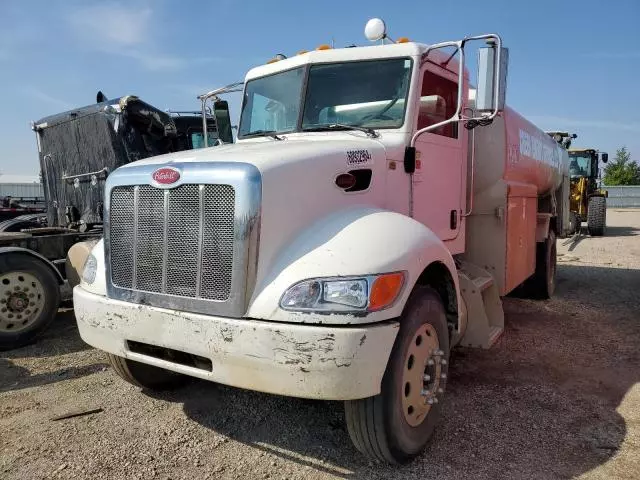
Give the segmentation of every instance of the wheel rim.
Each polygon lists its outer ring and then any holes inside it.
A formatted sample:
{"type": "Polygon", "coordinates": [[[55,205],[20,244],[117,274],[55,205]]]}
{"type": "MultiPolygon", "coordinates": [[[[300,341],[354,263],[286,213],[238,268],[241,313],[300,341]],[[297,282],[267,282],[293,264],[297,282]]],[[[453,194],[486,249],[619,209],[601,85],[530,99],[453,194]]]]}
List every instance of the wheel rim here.
{"type": "Polygon", "coordinates": [[[424,324],[416,331],[406,354],[403,372],[402,391],[402,400],[404,418],[410,426],[416,427],[423,423],[432,407],[439,402],[439,398],[444,392],[444,387],[446,380],[446,367],[447,363],[444,352],[439,349],[439,343],[437,333],[434,327],[429,324],[424,324]]]}
{"type": "Polygon", "coordinates": [[[24,272],[10,272],[0,275],[0,332],[14,333],[28,328],[38,317],[44,308],[45,298],[44,289],[41,283],[35,276],[30,273],[24,272]]]}

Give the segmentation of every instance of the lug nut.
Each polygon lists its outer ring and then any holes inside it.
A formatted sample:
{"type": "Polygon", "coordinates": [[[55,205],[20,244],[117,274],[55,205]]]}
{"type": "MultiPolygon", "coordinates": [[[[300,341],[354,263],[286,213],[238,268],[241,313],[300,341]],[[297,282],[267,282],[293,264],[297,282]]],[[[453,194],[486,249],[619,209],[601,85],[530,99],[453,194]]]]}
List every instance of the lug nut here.
{"type": "Polygon", "coordinates": [[[431,405],[435,403],[434,400],[436,399],[432,398],[428,398],[430,399],[427,399],[427,404],[431,405]]]}
{"type": "Polygon", "coordinates": [[[437,391],[437,393],[441,393],[440,394],[444,393],[444,390],[442,388],[438,388],[437,391]]]}
{"type": "Polygon", "coordinates": [[[436,397],[434,397],[432,398],[433,402],[431,403],[436,404],[438,403],[438,398],[436,397]]]}
{"type": "Polygon", "coordinates": [[[446,373],[442,373],[440,376],[441,379],[446,379],[447,377],[446,373]]]}
{"type": "Polygon", "coordinates": [[[443,358],[440,362],[442,365],[446,365],[447,363],[448,362],[444,359],[443,358]]]}
{"type": "Polygon", "coordinates": [[[434,355],[439,356],[441,356],[445,353],[441,350],[436,350],[434,353],[434,355]]]}
{"type": "Polygon", "coordinates": [[[427,361],[427,365],[431,365],[430,366],[434,365],[434,360],[432,359],[428,359],[427,361]]]}
{"type": "Polygon", "coordinates": [[[424,381],[427,382],[431,380],[431,379],[430,375],[424,375],[423,378],[424,381]]]}
{"type": "Polygon", "coordinates": [[[426,397],[430,395],[430,392],[428,390],[422,389],[421,392],[421,396],[426,397]]]}

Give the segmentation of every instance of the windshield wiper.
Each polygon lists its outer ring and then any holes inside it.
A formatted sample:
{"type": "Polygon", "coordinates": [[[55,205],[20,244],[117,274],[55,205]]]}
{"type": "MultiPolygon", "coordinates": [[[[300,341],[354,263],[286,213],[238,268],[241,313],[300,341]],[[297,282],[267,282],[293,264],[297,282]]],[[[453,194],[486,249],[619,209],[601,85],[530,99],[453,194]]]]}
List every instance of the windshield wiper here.
{"type": "Polygon", "coordinates": [[[376,138],[380,135],[372,128],[352,125],[336,123],[330,124],[323,124],[315,125],[303,128],[302,131],[309,132],[319,131],[342,130],[352,130],[361,131],[365,133],[372,138],[376,138]]]}
{"type": "Polygon", "coordinates": [[[284,140],[284,137],[278,136],[275,130],[256,130],[242,136],[245,137],[243,138],[262,136],[267,136],[274,139],[275,140],[284,140]]]}

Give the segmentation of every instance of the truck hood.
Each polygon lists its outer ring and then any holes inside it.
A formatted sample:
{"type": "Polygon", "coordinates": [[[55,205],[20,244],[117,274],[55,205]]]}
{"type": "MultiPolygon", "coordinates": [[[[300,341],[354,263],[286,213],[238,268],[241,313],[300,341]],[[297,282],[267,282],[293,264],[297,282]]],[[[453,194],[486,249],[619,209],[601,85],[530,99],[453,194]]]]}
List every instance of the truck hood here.
{"type": "Polygon", "coordinates": [[[326,134],[318,134],[299,136],[287,136],[285,140],[280,141],[269,138],[263,138],[226,145],[173,153],[157,156],[127,164],[120,168],[130,168],[142,165],[169,165],[175,163],[206,162],[239,162],[254,164],[263,174],[272,169],[280,169],[298,161],[330,162],[334,169],[342,167],[348,169],[374,163],[375,157],[384,156],[384,145],[376,139],[363,138],[361,132],[330,132],[326,134]],[[358,151],[366,151],[371,158],[367,162],[367,155],[358,151]]]}
{"type": "MultiPolygon", "coordinates": [[[[260,211],[259,249],[255,292],[258,292],[275,279],[291,260],[288,256],[292,245],[300,236],[311,237],[309,249],[320,248],[329,232],[324,231],[322,219],[353,209],[384,209],[386,202],[388,160],[402,161],[400,154],[404,149],[404,136],[386,135],[384,146],[379,140],[365,137],[362,132],[324,132],[311,135],[290,135],[284,140],[280,141],[269,138],[159,156],[135,162],[119,169],[120,174],[143,165],[174,166],[192,162],[207,163],[214,167],[217,162],[227,165],[231,162],[248,163],[256,166],[260,173],[262,198],[260,211]],[[346,191],[336,186],[335,179],[339,174],[362,169],[370,171],[370,175],[365,175],[364,187],[356,191],[346,191]]],[[[403,171],[393,168],[400,175],[405,175],[403,171]]]]}

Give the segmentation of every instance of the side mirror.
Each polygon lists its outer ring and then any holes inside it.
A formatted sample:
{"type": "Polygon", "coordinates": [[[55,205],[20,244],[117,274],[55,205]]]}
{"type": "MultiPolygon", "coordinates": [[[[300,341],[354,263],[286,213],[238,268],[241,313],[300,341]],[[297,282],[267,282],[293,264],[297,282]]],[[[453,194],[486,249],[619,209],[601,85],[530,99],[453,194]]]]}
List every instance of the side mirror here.
{"type": "Polygon", "coordinates": [[[476,95],[476,110],[483,112],[500,111],[504,109],[506,96],[508,61],[508,48],[501,48],[498,65],[498,50],[494,43],[488,47],[479,48],[478,59],[478,83],[476,95]],[[496,93],[496,82],[498,87],[496,93]]]}
{"type": "Polygon", "coordinates": [[[601,155],[601,159],[603,163],[607,163],[608,161],[608,153],[602,153],[601,155]]]}
{"type": "Polygon", "coordinates": [[[233,143],[233,139],[230,116],[228,102],[221,100],[216,100],[213,105],[213,111],[216,123],[216,127],[218,132],[218,138],[224,143],[233,143]]]}

